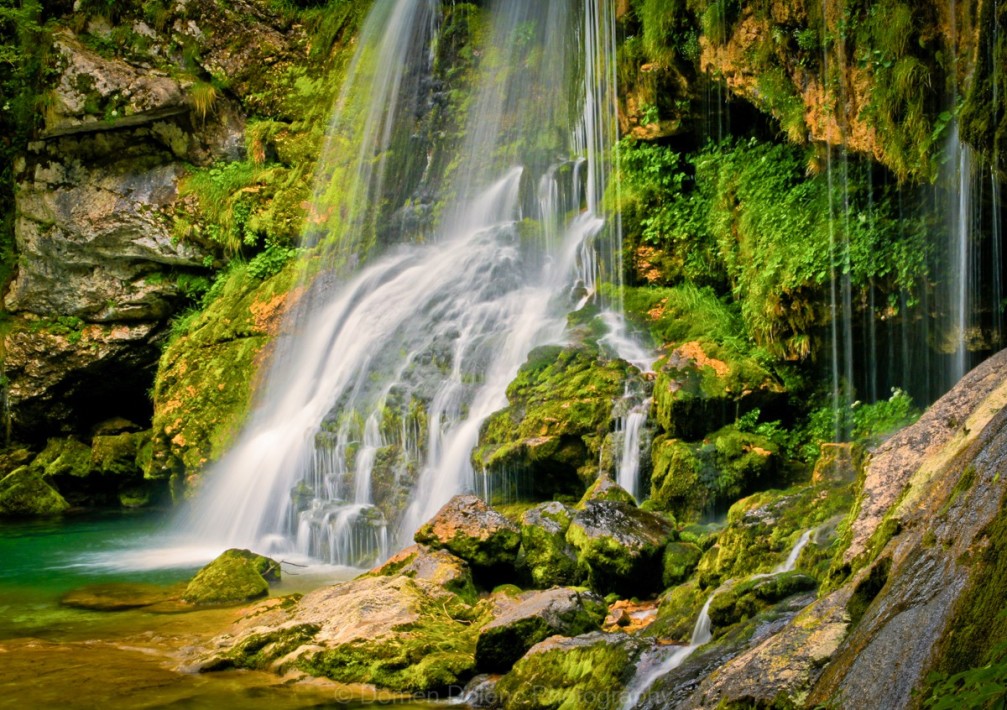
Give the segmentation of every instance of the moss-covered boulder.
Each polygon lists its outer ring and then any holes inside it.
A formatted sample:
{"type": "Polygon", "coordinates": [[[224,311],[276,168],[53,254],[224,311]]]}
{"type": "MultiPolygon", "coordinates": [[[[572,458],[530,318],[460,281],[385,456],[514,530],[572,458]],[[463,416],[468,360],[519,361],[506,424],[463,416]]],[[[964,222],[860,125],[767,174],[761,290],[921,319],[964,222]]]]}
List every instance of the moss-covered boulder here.
{"type": "Polygon", "coordinates": [[[702,556],[702,551],[696,544],[685,542],[674,542],[668,544],[664,552],[662,562],[662,583],[665,588],[677,585],[685,581],[693,572],[702,556]]]}
{"type": "Polygon", "coordinates": [[[779,398],[784,389],[771,373],[750,358],[741,356],[725,347],[709,341],[691,341],[678,346],[660,363],[654,387],[654,409],[658,424],[670,437],[693,441],[700,439],[709,432],[731,423],[739,414],[779,398]]]}
{"type": "Polygon", "coordinates": [[[565,538],[575,511],[557,501],[541,504],[523,513],[521,519],[521,546],[518,559],[518,568],[530,581],[533,587],[544,588],[580,583],[583,577],[583,570],[578,566],[577,551],[565,538]]]}
{"type": "Polygon", "coordinates": [[[241,549],[231,549],[226,551],[198,572],[182,594],[183,601],[194,604],[224,604],[241,603],[268,595],[270,581],[279,581],[281,572],[279,563],[269,558],[241,549]]]}
{"type": "Polygon", "coordinates": [[[414,538],[416,542],[437,549],[445,549],[479,569],[486,570],[497,570],[514,567],[521,540],[521,530],[517,525],[473,495],[454,496],[436,515],[416,532],[414,538]]]}
{"type": "Polygon", "coordinates": [[[591,501],[573,517],[566,535],[567,541],[577,549],[579,566],[586,572],[588,583],[592,589],[603,594],[615,593],[625,596],[644,596],[658,590],[661,584],[661,556],[665,547],[674,538],[674,526],[665,518],[621,502],[591,501]]]}
{"type": "Polygon", "coordinates": [[[476,469],[486,471],[494,483],[492,490],[535,500],[548,500],[563,496],[580,496],[587,485],[597,477],[600,451],[610,427],[614,402],[624,393],[626,379],[631,376],[632,367],[624,361],[602,359],[598,351],[590,346],[565,347],[546,346],[534,349],[507,390],[509,406],[489,417],[482,427],[478,446],[472,454],[476,469]]]}
{"type": "Polygon", "coordinates": [[[505,672],[535,644],[553,635],[575,636],[599,629],[607,611],[604,600],[590,592],[569,588],[554,588],[546,591],[525,593],[515,605],[508,609],[480,630],[476,648],[476,661],[479,670],[485,672],[505,672]]]}
{"type": "Polygon", "coordinates": [[[33,467],[39,469],[44,477],[51,479],[59,479],[64,477],[83,478],[87,476],[92,472],[91,461],[91,448],[73,437],[53,438],[48,440],[45,448],[36,456],[32,462],[33,467]]]}
{"type": "Polygon", "coordinates": [[[266,604],[261,611],[248,615],[224,635],[212,641],[211,650],[198,664],[204,670],[222,670],[232,668],[269,669],[282,672],[296,670],[344,683],[367,683],[402,692],[438,692],[463,683],[474,674],[478,622],[485,623],[482,607],[472,607],[456,595],[431,582],[400,576],[363,576],[349,582],[315,590],[292,604],[266,604]]]}
{"type": "Polygon", "coordinates": [[[423,545],[415,545],[405,549],[394,555],[381,565],[372,570],[367,574],[377,576],[401,576],[430,582],[458,595],[469,603],[474,603],[477,596],[473,581],[471,570],[467,562],[445,550],[435,550],[423,545]]]}
{"type": "Polygon", "coordinates": [[[39,472],[27,466],[21,466],[0,479],[0,516],[44,516],[62,513],[70,507],[66,500],[57,491],[44,481],[39,472]]]}
{"type": "Polygon", "coordinates": [[[727,589],[716,594],[710,604],[709,613],[713,627],[718,633],[735,623],[752,618],[761,611],[793,595],[815,590],[818,584],[814,578],[799,572],[784,573],[750,579],[738,584],[732,585],[727,589]]]}
{"type": "Polygon", "coordinates": [[[607,501],[621,502],[632,506],[636,506],[636,501],[630,493],[620,486],[607,474],[603,473],[589,487],[576,507],[582,509],[589,501],[607,501]]]}
{"type": "Polygon", "coordinates": [[[672,511],[679,517],[694,518],[710,506],[735,500],[739,497],[774,482],[779,460],[778,446],[765,437],[740,431],[733,424],[707,435],[703,441],[692,443],[662,435],[655,439],[652,450],[653,470],[651,482],[651,504],[654,508],[672,511]]]}
{"type": "Polygon", "coordinates": [[[648,646],[647,642],[620,632],[613,633],[594,632],[572,638],[552,637],[532,647],[497,684],[496,692],[504,707],[521,709],[558,708],[584,710],[612,710],[619,707],[623,690],[634,677],[636,660],[648,646]]]}

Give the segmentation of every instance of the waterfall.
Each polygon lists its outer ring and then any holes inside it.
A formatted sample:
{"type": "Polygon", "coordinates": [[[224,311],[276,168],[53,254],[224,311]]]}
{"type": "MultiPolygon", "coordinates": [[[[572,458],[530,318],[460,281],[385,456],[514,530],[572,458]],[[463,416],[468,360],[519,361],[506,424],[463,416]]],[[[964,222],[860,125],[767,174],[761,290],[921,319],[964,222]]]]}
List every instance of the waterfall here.
{"type": "Polygon", "coordinates": [[[712,639],[712,624],[709,614],[709,607],[718,590],[708,597],[699,614],[688,645],[676,647],[670,650],[662,648],[654,657],[641,660],[640,669],[626,691],[626,697],[622,706],[622,710],[633,710],[656,681],[682,665],[695,650],[712,639]]]}
{"type": "Polygon", "coordinates": [[[409,108],[437,31],[438,3],[390,0],[376,2],[334,112],[318,173],[314,212],[327,215],[308,237],[327,264],[290,321],[270,367],[255,410],[232,449],[206,474],[207,484],[180,525],[201,540],[273,554],[302,554],[338,565],[367,566],[386,556],[454,494],[479,489],[470,459],[484,418],[506,405],[506,388],[533,347],[565,341],[566,313],[598,300],[598,280],[619,278],[618,225],[606,223],[600,206],[616,135],[614,9],[611,2],[508,0],[490,4],[484,70],[475,81],[465,135],[448,175],[426,176],[446,198],[434,233],[413,234],[349,276],[345,275],[375,239],[378,221],[365,205],[396,194],[391,178],[397,142],[415,116],[409,108]],[[522,230],[527,219],[541,226],[532,239],[522,230]],[[528,185],[537,185],[537,199],[528,199],[528,185]]]}

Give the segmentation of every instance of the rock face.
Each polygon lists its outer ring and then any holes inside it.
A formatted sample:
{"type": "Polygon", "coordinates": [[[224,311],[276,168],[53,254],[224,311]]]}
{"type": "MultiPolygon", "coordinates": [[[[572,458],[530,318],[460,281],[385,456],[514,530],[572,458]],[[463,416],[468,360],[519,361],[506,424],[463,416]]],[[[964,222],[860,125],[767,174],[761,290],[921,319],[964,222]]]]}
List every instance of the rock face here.
{"type": "Polygon", "coordinates": [[[661,517],[621,502],[591,501],[573,517],[566,535],[567,540],[578,550],[579,565],[586,571],[588,582],[592,589],[604,594],[615,592],[625,596],[642,596],[657,590],[661,583],[661,557],[665,547],[674,537],[674,529],[671,523],[661,517]]]}
{"type": "Polygon", "coordinates": [[[14,277],[4,296],[4,308],[14,316],[2,342],[12,434],[20,440],[39,443],[55,433],[83,436],[98,421],[117,415],[145,423],[151,419],[150,390],[169,318],[192,296],[191,284],[209,275],[208,265],[220,257],[221,247],[210,239],[179,231],[176,220],[197,221],[179,186],[193,167],[244,158],[245,96],[260,94],[259,115],[280,111],[277,100],[264,97],[284,94],[275,86],[301,55],[304,39],[301,27],[286,26],[264,3],[240,2],[225,7],[178,4],[164,10],[155,24],[135,7],[118,7],[116,30],[82,8],[72,30],[65,26],[53,31],[53,65],[58,71],[49,88],[44,128],[13,167],[17,188],[15,228],[17,259],[14,277]],[[217,77],[232,80],[226,90],[204,78],[217,77]]]}
{"type": "Polygon", "coordinates": [[[713,707],[734,702],[769,704],[783,700],[801,705],[906,707],[917,692],[926,692],[928,674],[935,669],[953,673],[983,663],[991,647],[1005,637],[996,619],[1007,580],[993,560],[1002,546],[1002,504],[1007,494],[1007,482],[1000,473],[1007,464],[1007,351],[979,366],[914,424],[882,446],[867,463],[862,493],[849,519],[848,546],[835,563],[833,589],[781,628],[709,675],[692,694],[684,707],[713,707]]]}
{"type": "Polygon", "coordinates": [[[456,594],[468,601],[475,602],[476,593],[470,568],[467,562],[445,550],[434,550],[422,545],[416,545],[407,548],[394,555],[383,564],[371,571],[372,576],[401,576],[432,583],[456,594]]]}
{"type": "Polygon", "coordinates": [[[476,567],[486,570],[513,567],[521,540],[520,528],[502,515],[485,504],[480,498],[470,495],[460,495],[453,498],[429,521],[416,532],[415,539],[417,543],[428,545],[436,549],[445,549],[476,567]]]}
{"type": "Polygon", "coordinates": [[[280,581],[280,564],[269,558],[241,549],[232,549],[226,551],[209,564],[200,570],[186,588],[182,596],[183,601],[194,604],[234,604],[249,601],[269,594],[269,581],[280,581]]]}
{"type": "Polygon", "coordinates": [[[555,588],[548,591],[525,593],[514,607],[504,612],[480,630],[476,648],[476,663],[481,672],[505,672],[535,644],[553,635],[575,636],[597,630],[608,611],[603,599],[589,592],[581,592],[568,588],[555,588]]]}

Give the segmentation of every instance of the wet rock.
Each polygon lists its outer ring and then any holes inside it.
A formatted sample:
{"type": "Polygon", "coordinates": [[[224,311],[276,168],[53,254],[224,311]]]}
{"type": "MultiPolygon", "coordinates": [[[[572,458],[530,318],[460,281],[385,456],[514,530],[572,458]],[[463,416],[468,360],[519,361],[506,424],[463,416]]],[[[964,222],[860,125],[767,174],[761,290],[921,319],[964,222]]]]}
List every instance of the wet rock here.
{"type": "Polygon", "coordinates": [[[584,576],[578,565],[576,549],[567,541],[566,534],[575,511],[556,501],[538,505],[521,515],[521,547],[518,563],[519,568],[526,573],[534,587],[541,588],[579,583],[584,576]]]}
{"type": "Polygon", "coordinates": [[[281,572],[279,563],[269,558],[241,549],[231,549],[226,551],[198,572],[186,588],[182,596],[184,601],[194,604],[229,604],[246,602],[267,595],[269,591],[269,581],[279,581],[281,572]]]}
{"type": "Polygon", "coordinates": [[[445,550],[435,550],[423,545],[415,545],[405,549],[394,555],[381,565],[370,572],[373,576],[401,576],[432,583],[456,594],[470,602],[475,603],[476,595],[470,568],[467,562],[445,550]]]}
{"type": "Polygon", "coordinates": [[[204,670],[248,668],[288,671],[297,670],[345,683],[368,683],[395,690],[410,692],[435,692],[463,683],[474,674],[476,633],[472,623],[477,614],[472,607],[438,585],[423,580],[397,576],[365,576],[346,583],[317,590],[290,604],[271,603],[237,623],[229,633],[216,639],[214,647],[198,664],[204,670]]]}
{"type": "Polygon", "coordinates": [[[435,549],[445,549],[476,567],[488,570],[514,566],[521,540],[520,528],[502,515],[488,506],[478,497],[471,495],[460,495],[453,498],[428,522],[421,527],[414,536],[417,543],[428,545],[435,549]]]}
{"type": "Polygon", "coordinates": [[[582,508],[590,501],[599,501],[620,502],[628,505],[635,506],[636,502],[632,495],[620,486],[607,475],[603,473],[588,489],[578,504],[577,508],[582,508]]]}
{"type": "Polygon", "coordinates": [[[481,629],[476,646],[476,661],[479,669],[488,672],[505,672],[535,644],[553,635],[574,636],[598,629],[605,616],[607,608],[603,599],[592,593],[568,588],[555,588],[546,591],[526,593],[521,596],[517,604],[507,610],[481,629]]]}
{"type": "Polygon", "coordinates": [[[475,676],[466,686],[461,697],[461,702],[466,706],[471,708],[490,709],[500,707],[500,699],[496,691],[496,686],[499,681],[500,676],[496,675],[483,674],[475,676]]]}
{"type": "Polygon", "coordinates": [[[661,584],[661,556],[666,545],[674,536],[674,526],[664,518],[621,502],[597,502],[591,501],[574,516],[566,535],[567,539],[578,551],[578,562],[587,573],[588,582],[592,589],[604,594],[614,592],[626,597],[643,596],[658,589],[661,584]]]}
{"type": "Polygon", "coordinates": [[[496,689],[505,708],[575,708],[587,710],[605,710],[621,706],[623,690],[634,676],[635,664],[642,652],[653,644],[620,632],[613,633],[594,632],[572,638],[552,637],[532,647],[499,682],[496,689]]]}
{"type": "Polygon", "coordinates": [[[46,483],[38,472],[27,466],[21,466],[0,479],[0,516],[16,517],[21,516],[44,516],[62,513],[70,507],[66,500],[54,489],[46,483]]]}
{"type": "Polygon", "coordinates": [[[493,482],[492,489],[518,499],[547,500],[561,496],[582,495],[585,487],[597,478],[600,451],[610,426],[614,402],[624,394],[626,380],[635,372],[625,361],[603,360],[595,348],[546,346],[534,349],[507,390],[509,407],[490,416],[482,426],[478,447],[472,454],[476,468],[486,472],[493,482]]]}
{"type": "Polygon", "coordinates": [[[813,577],[797,572],[787,572],[749,580],[731,586],[726,590],[718,593],[714,596],[709,608],[709,614],[714,627],[724,628],[753,617],[766,608],[793,595],[815,590],[818,584],[813,577]]]}
{"type": "Polygon", "coordinates": [[[856,480],[863,466],[865,453],[860,446],[848,443],[822,443],[820,453],[815,463],[811,483],[816,484],[831,482],[852,482],[856,480]]]}

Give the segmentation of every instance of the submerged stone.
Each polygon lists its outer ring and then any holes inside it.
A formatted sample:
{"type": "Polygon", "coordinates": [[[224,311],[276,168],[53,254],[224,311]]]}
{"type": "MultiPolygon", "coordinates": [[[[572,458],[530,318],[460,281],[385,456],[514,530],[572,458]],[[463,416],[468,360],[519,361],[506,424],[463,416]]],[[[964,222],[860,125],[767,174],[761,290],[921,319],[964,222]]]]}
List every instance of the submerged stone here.
{"type": "Polygon", "coordinates": [[[148,607],[179,599],[179,589],[150,584],[134,583],[108,583],[81,587],[70,591],[60,598],[60,603],[65,606],[96,611],[118,611],[148,607]]]}
{"type": "Polygon", "coordinates": [[[521,596],[517,604],[508,609],[480,630],[476,648],[476,662],[480,670],[490,672],[505,672],[535,644],[553,635],[575,636],[599,629],[607,610],[604,600],[592,593],[569,588],[555,588],[547,591],[527,593],[521,596]]]}
{"type": "Polygon", "coordinates": [[[578,551],[579,564],[586,571],[588,582],[592,589],[603,594],[614,592],[624,596],[642,596],[657,591],[661,584],[661,556],[665,547],[674,537],[674,525],[664,518],[621,502],[591,501],[573,517],[566,538],[578,551]]]}
{"type": "Polygon", "coordinates": [[[0,480],[0,516],[42,516],[60,514],[70,507],[66,500],[42,478],[38,472],[25,465],[13,471],[0,480]]]}
{"type": "Polygon", "coordinates": [[[195,604],[222,604],[241,603],[265,596],[269,593],[269,581],[279,581],[281,572],[279,563],[269,558],[241,549],[229,549],[199,571],[186,588],[182,596],[184,601],[195,604]]]}
{"type": "Polygon", "coordinates": [[[414,538],[417,543],[428,545],[435,549],[445,549],[478,568],[489,569],[514,566],[521,540],[520,528],[501,514],[488,506],[475,495],[460,495],[453,498],[429,521],[416,532],[414,538]]]}

